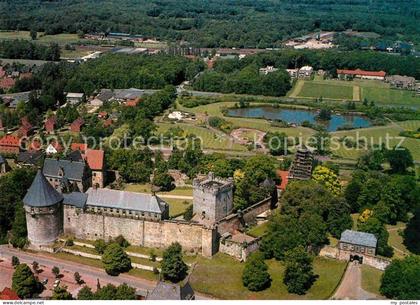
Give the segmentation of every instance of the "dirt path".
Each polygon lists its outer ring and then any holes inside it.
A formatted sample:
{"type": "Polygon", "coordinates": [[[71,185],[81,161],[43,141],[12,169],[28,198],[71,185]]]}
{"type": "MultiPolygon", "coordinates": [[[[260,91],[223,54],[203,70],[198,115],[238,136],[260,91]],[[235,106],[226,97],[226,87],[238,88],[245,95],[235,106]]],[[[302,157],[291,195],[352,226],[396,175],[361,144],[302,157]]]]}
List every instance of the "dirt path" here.
{"type": "Polygon", "coordinates": [[[353,101],[359,101],[361,100],[360,87],[358,86],[353,86],[353,101]]]}
{"type": "Polygon", "coordinates": [[[336,291],[332,299],[339,300],[367,300],[378,299],[378,296],[362,289],[361,284],[362,277],[360,264],[355,261],[354,262],[350,262],[347,269],[343,279],[340,285],[336,291]]]}
{"type": "Polygon", "coordinates": [[[302,89],[304,84],[304,80],[298,80],[294,88],[289,97],[290,97],[294,98],[298,96],[302,89]]]}

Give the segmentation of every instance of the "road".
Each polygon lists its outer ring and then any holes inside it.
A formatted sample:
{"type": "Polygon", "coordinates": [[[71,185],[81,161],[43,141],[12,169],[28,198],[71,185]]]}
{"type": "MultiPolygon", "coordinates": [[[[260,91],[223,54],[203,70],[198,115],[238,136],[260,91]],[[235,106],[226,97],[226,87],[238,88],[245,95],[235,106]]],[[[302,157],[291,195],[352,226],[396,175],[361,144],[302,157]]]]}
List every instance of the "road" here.
{"type": "MultiPolygon", "coordinates": [[[[140,278],[125,274],[121,274],[117,277],[108,275],[103,269],[68,261],[40,253],[33,253],[21,251],[5,245],[0,245],[0,257],[3,262],[0,262],[0,288],[11,287],[11,276],[13,272],[11,265],[11,260],[12,256],[17,256],[21,263],[27,263],[30,267],[33,261],[37,261],[43,271],[39,276],[40,280],[48,279],[47,289],[42,295],[43,297],[51,294],[52,285],[55,279],[51,271],[52,267],[58,266],[63,276],[60,282],[68,287],[69,292],[76,296],[78,291],[81,287],[75,283],[73,276],[75,272],[79,272],[86,284],[94,290],[96,290],[97,280],[103,286],[109,283],[116,285],[125,283],[132,287],[136,288],[138,292],[144,294],[152,289],[156,286],[156,282],[140,278]]],[[[209,297],[196,292],[196,299],[210,299],[209,297]]]]}
{"type": "Polygon", "coordinates": [[[378,299],[378,296],[372,293],[366,291],[362,288],[361,284],[362,278],[361,271],[361,267],[358,262],[354,261],[355,262],[350,262],[347,269],[343,279],[336,291],[332,299],[339,300],[369,300],[378,299]]]}

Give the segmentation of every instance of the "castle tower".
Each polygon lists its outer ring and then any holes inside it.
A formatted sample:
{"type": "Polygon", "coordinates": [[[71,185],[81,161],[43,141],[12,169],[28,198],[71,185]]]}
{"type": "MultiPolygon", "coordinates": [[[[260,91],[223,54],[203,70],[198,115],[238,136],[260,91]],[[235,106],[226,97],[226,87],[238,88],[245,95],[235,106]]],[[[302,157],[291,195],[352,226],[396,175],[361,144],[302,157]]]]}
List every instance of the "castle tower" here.
{"type": "Polygon", "coordinates": [[[28,235],[28,238],[31,246],[38,247],[44,245],[48,245],[54,243],[63,230],[63,208],[62,204],[63,200],[63,196],[52,187],[40,170],[38,170],[36,176],[23,200],[25,209],[28,235]]]}
{"type": "Polygon", "coordinates": [[[204,180],[194,179],[193,184],[193,212],[199,220],[206,220],[212,222],[218,221],[219,220],[230,214],[233,208],[233,179],[223,179],[214,177],[213,173],[210,173],[204,180]]]}

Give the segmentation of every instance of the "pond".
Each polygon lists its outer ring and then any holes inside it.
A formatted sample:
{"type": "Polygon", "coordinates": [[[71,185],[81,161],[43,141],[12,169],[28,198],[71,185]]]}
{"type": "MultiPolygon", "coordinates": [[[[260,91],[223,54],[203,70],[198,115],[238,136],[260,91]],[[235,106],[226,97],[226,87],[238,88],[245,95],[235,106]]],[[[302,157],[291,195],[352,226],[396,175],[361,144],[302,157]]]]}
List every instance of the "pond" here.
{"type": "MultiPolygon", "coordinates": [[[[259,107],[229,109],[227,113],[229,116],[236,117],[261,118],[272,120],[281,120],[288,123],[300,125],[304,122],[307,121],[313,124],[320,124],[320,121],[316,121],[317,112],[312,110],[291,109],[283,108],[279,108],[268,106],[263,106],[259,107]]],[[[326,128],[328,132],[336,131],[341,127],[346,126],[350,126],[354,128],[363,128],[372,126],[370,120],[360,115],[345,115],[331,114],[331,121],[321,122],[326,128]]]]}

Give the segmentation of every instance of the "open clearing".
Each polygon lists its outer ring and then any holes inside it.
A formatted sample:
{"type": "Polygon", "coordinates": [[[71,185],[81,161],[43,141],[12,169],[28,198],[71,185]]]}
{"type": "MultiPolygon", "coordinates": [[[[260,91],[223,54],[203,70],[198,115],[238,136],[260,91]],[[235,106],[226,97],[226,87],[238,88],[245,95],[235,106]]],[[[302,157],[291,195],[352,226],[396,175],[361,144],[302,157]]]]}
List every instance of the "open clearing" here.
{"type": "Polygon", "coordinates": [[[344,86],[332,84],[327,84],[315,82],[305,81],[301,90],[297,95],[297,97],[306,98],[320,98],[320,97],[328,99],[341,100],[351,100],[353,97],[353,88],[348,86],[344,86]]]}
{"type": "Polygon", "coordinates": [[[383,271],[377,269],[367,265],[361,265],[362,275],[362,288],[367,291],[373,293],[377,295],[380,295],[379,289],[380,287],[380,282],[383,271]]]}
{"type": "MultiPolygon", "coordinates": [[[[33,42],[44,43],[48,44],[54,42],[60,44],[75,43],[83,40],[78,37],[77,34],[64,34],[48,35],[44,35],[44,33],[38,32],[37,39],[33,42]]],[[[31,40],[29,31],[0,31],[0,40],[12,40],[16,39],[31,40]]]]}

